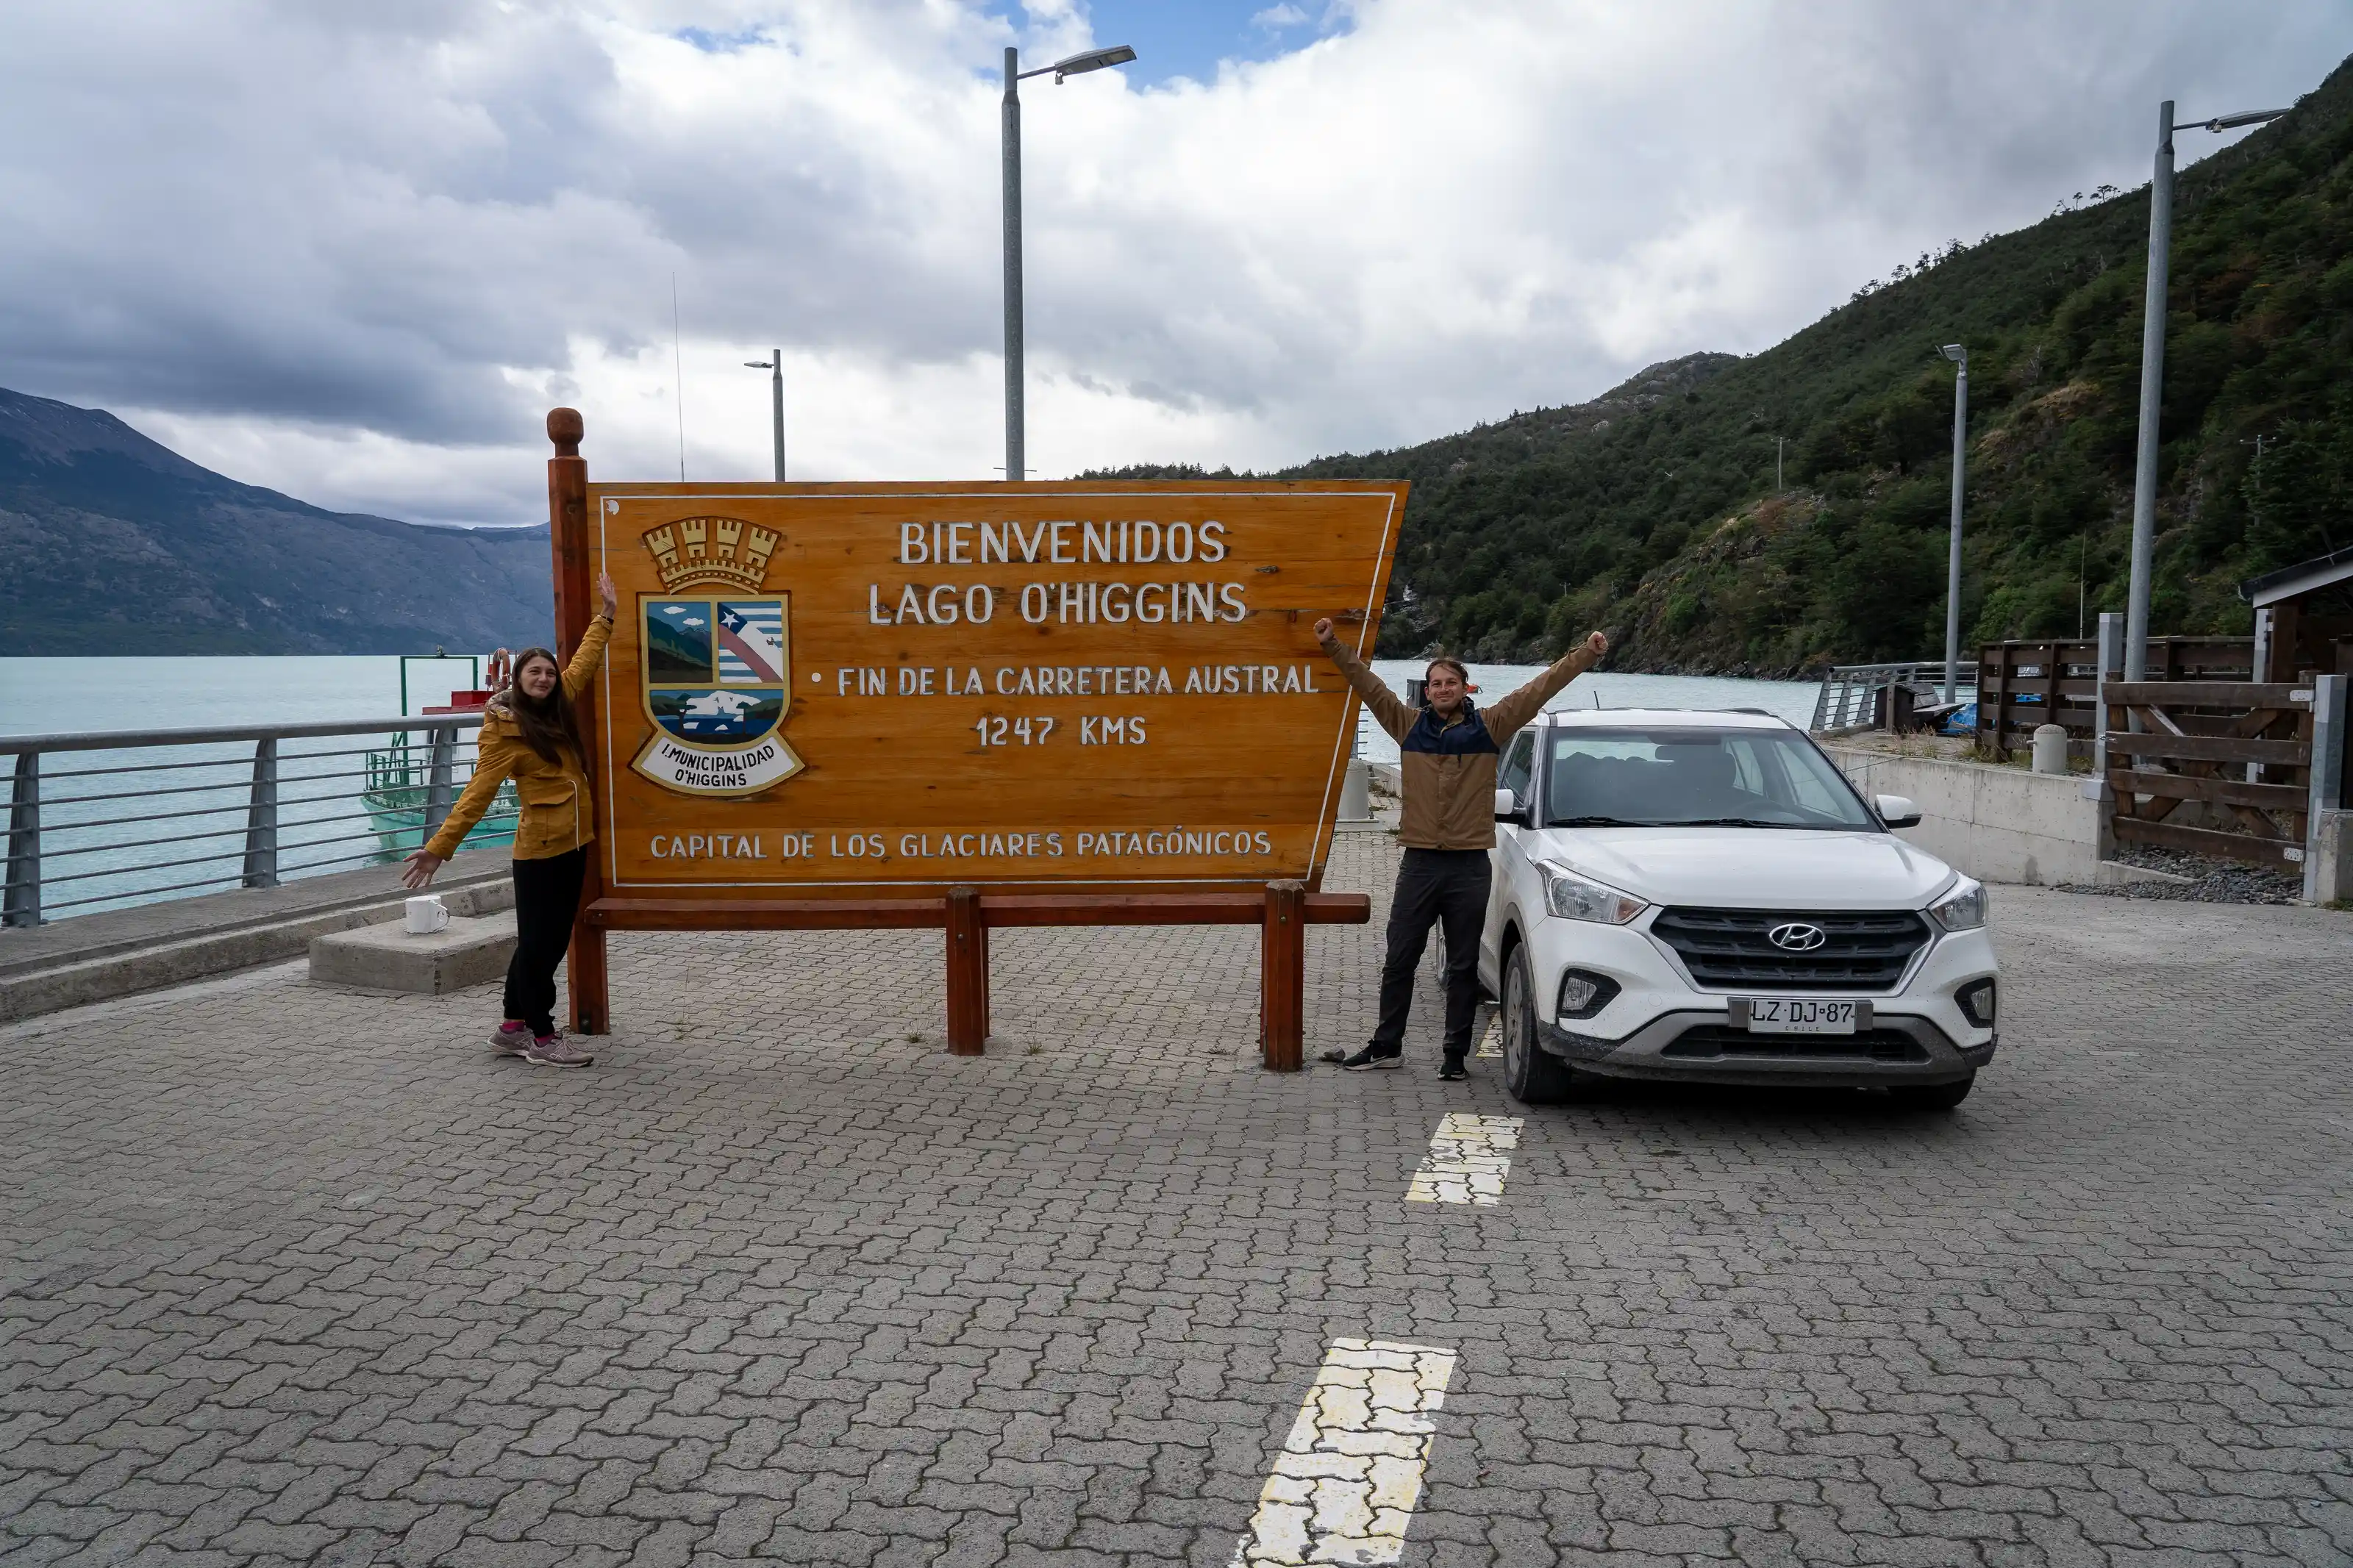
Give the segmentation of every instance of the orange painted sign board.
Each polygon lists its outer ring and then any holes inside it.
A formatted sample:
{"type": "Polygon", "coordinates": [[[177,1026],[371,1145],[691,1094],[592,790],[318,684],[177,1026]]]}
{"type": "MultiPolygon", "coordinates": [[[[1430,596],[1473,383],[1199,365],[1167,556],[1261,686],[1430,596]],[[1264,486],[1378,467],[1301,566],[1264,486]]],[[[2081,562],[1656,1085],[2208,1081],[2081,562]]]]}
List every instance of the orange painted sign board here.
{"type": "Polygon", "coordinates": [[[588,487],[591,563],[616,579],[621,608],[596,692],[598,855],[607,894],[649,898],[871,897],[964,884],[1076,892],[1248,886],[1321,875],[1351,743],[1356,699],[1317,647],[1312,624],[1328,615],[1360,654],[1373,647],[1408,487],[1365,482],[1071,483],[1017,484],[597,484],[588,487]]]}

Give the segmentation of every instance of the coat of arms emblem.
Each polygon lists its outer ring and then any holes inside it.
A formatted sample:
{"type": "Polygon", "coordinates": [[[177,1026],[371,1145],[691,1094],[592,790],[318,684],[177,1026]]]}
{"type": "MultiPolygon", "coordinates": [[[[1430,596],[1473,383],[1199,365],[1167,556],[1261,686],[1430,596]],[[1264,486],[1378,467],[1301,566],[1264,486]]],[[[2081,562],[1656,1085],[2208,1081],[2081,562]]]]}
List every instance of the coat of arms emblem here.
{"type": "Polygon", "coordinates": [[[790,706],[790,595],[765,591],[768,560],[777,542],[776,533],[733,518],[702,516],[663,524],[641,535],[655,561],[664,592],[639,599],[642,701],[655,731],[630,765],[665,788],[691,795],[749,795],[798,773],[804,765],[778,732],[790,706]]]}

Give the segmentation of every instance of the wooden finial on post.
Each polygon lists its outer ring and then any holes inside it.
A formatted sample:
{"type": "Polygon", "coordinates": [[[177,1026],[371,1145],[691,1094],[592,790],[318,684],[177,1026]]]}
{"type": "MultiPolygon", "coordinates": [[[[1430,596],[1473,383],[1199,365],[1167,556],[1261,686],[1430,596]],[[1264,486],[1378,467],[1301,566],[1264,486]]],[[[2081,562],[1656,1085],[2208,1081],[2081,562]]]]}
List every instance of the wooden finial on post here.
{"type": "Polygon", "coordinates": [[[555,447],[555,455],[560,458],[578,458],[580,442],[584,434],[584,421],[578,411],[568,407],[556,407],[548,413],[545,423],[548,437],[555,447]]]}

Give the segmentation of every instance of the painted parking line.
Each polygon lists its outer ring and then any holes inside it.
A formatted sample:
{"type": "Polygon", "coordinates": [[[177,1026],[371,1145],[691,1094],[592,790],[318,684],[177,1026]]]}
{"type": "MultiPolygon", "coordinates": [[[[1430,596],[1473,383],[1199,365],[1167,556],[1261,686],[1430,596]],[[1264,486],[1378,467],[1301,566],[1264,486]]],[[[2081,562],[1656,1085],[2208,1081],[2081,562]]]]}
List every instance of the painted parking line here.
{"type": "Polygon", "coordinates": [[[1462,1204],[1489,1206],[1498,1204],[1523,1123],[1523,1118],[1449,1112],[1441,1121],[1426,1155],[1410,1180],[1406,1202],[1462,1204]]]}
{"type": "Polygon", "coordinates": [[[1501,1046],[1501,1031],[1500,1012],[1489,1023],[1474,1051],[1474,1057],[1500,1059],[1503,1056],[1501,1046]]]}
{"type": "Polygon", "coordinates": [[[1419,1497],[1433,1435],[1432,1415],[1440,1408],[1457,1358],[1451,1350],[1396,1342],[1344,1338],[1332,1342],[1271,1474],[1248,1531],[1235,1550],[1229,1568],[1317,1563],[1382,1564],[1398,1563],[1419,1497]]]}

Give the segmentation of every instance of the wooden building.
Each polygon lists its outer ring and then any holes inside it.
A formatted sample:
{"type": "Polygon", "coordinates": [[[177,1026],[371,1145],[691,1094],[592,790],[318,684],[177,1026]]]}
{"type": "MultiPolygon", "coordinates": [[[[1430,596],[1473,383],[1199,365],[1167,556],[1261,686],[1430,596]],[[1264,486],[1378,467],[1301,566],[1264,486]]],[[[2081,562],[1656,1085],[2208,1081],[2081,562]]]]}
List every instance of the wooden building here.
{"type": "Polygon", "coordinates": [[[2292,683],[2316,673],[2353,675],[2353,546],[2248,580],[2240,585],[2240,595],[2255,609],[2255,680],[2292,683]]]}

